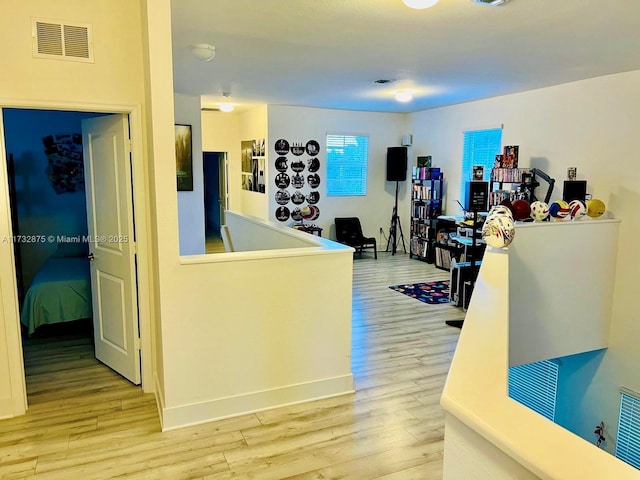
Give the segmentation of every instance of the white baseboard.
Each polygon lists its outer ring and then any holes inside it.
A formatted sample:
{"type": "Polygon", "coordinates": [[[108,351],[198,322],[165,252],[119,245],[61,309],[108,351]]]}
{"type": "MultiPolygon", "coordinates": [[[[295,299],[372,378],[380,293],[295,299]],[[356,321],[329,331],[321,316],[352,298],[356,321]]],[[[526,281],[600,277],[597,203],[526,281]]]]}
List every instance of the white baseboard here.
{"type": "Polygon", "coordinates": [[[163,402],[164,394],[164,390],[161,388],[158,376],[157,377],[157,372],[154,372],[153,379],[154,377],[154,385],[155,389],[154,393],[160,421],[161,425],[161,429],[163,426],[163,422],[164,400],[163,402]]]}
{"type": "MultiPolygon", "coordinates": [[[[347,394],[354,392],[353,375],[349,374],[342,376],[298,384],[267,390],[211,400],[204,402],[162,409],[161,416],[162,430],[166,431],[213,421],[283,406],[347,394]]],[[[160,390],[156,389],[156,398],[160,398],[157,394],[160,390]]],[[[162,400],[158,400],[160,406],[162,400]]]]}

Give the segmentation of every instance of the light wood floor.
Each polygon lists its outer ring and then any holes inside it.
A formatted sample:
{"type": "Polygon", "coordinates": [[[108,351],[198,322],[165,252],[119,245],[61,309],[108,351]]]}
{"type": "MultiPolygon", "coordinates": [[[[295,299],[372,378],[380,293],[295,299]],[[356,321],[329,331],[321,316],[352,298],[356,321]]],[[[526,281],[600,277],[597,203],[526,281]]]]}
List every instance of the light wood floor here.
{"type": "Polygon", "coordinates": [[[429,480],[442,478],[443,414],[438,402],[460,330],[445,325],[444,320],[463,318],[463,310],[446,304],[428,305],[387,288],[393,284],[448,278],[448,273],[403,255],[380,254],[377,261],[366,255],[354,261],[353,330],[353,368],[357,392],[351,395],[277,409],[164,433],[161,432],[153,395],[145,394],[94,359],[90,340],[69,334],[54,345],[32,340],[25,348],[29,406],[28,415],[0,421],[0,479],[98,479],[121,478],[162,479],[339,479],[429,480]]]}
{"type": "Polygon", "coordinates": [[[222,239],[219,237],[210,237],[206,239],[205,250],[207,254],[218,253],[225,253],[225,248],[222,239]]]}

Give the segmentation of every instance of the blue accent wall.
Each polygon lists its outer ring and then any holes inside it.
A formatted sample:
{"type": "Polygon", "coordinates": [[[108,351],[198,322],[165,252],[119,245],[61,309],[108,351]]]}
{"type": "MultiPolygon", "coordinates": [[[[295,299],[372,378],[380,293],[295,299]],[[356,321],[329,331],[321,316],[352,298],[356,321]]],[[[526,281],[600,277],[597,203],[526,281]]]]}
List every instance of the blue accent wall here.
{"type": "MultiPolygon", "coordinates": [[[[43,138],[50,135],[63,134],[81,134],[81,119],[101,116],[97,113],[20,109],[3,109],[6,155],[13,156],[14,164],[17,206],[20,236],[65,236],[87,235],[87,223],[85,193],[84,189],[74,192],[56,193],[46,171],[50,161],[45,152],[43,138]]],[[[23,287],[25,291],[34,275],[47,258],[56,250],[57,242],[46,241],[21,242],[20,247],[22,262],[22,271],[23,287]]]]}
{"type": "MultiPolygon", "coordinates": [[[[555,423],[556,423],[593,444],[596,437],[593,433],[594,427],[602,420],[605,413],[604,408],[593,416],[588,413],[588,409],[583,405],[588,387],[590,386],[606,352],[606,349],[602,349],[559,358],[555,360],[559,366],[557,391],[555,423]]],[[[618,394],[616,392],[602,392],[602,396],[618,394]]]]}

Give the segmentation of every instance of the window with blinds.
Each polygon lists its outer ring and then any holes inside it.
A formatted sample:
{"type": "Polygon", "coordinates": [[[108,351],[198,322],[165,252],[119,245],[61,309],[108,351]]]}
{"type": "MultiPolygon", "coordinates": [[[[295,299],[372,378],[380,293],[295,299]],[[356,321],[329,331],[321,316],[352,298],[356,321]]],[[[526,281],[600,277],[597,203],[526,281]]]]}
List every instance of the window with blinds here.
{"type": "Polygon", "coordinates": [[[327,134],[326,138],[327,166],[327,196],[362,196],[366,195],[368,153],[368,137],[360,135],[349,135],[327,134]]]}
{"type": "Polygon", "coordinates": [[[463,141],[463,153],[461,173],[461,201],[462,205],[468,205],[467,195],[468,183],[472,178],[473,165],[482,165],[484,168],[484,181],[489,180],[489,176],[495,160],[495,155],[501,153],[502,135],[502,128],[497,128],[468,131],[463,132],[464,136],[463,141]]]}
{"type": "Polygon", "coordinates": [[[621,394],[620,408],[618,426],[618,431],[616,443],[615,456],[636,468],[640,469],[640,395],[639,393],[624,389],[621,394]]]}
{"type": "Polygon", "coordinates": [[[555,419],[555,414],[558,374],[558,365],[551,361],[545,360],[538,362],[522,365],[509,368],[508,377],[508,383],[509,397],[528,407],[552,421],[555,419]]]}

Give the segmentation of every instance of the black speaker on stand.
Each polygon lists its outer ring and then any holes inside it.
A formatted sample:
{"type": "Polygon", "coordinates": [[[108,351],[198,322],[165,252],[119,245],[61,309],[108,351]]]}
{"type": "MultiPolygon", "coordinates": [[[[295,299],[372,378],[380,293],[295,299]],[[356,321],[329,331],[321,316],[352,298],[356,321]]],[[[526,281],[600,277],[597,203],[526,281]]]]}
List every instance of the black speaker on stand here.
{"type": "Polygon", "coordinates": [[[388,242],[386,248],[387,253],[391,247],[392,255],[395,255],[399,241],[402,241],[404,253],[407,253],[402,227],[397,213],[398,201],[398,190],[400,181],[406,181],[408,158],[406,145],[401,147],[388,147],[387,152],[387,160],[386,181],[396,181],[395,198],[395,202],[392,214],[389,231],[388,242]]]}

